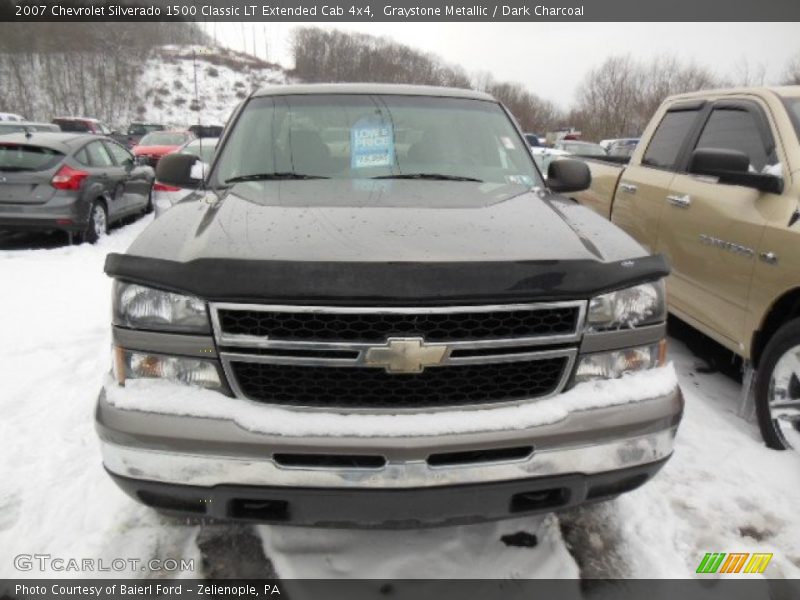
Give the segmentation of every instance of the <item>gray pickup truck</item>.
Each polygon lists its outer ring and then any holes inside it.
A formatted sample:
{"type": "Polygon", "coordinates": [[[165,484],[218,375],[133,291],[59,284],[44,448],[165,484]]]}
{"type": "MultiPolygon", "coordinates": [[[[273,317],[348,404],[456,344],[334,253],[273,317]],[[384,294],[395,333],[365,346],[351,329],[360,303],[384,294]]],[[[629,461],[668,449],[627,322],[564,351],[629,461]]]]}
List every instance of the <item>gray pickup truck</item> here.
{"type": "Polygon", "coordinates": [[[559,161],[550,166],[546,186],[510,113],[488,94],[456,89],[376,85],[291,85],[266,89],[249,97],[233,115],[203,182],[193,179],[196,157],[174,153],[158,163],[158,181],[197,190],[149,226],[123,255],[109,254],[105,270],[113,280],[113,370],[99,396],[95,418],[106,469],[124,491],[158,511],[219,518],[323,526],[421,526],[472,522],[554,510],[616,496],[646,482],[669,458],[684,403],[672,368],[665,365],[665,263],[600,216],[556,194],[587,188],[590,176],[583,162],[559,161]]]}

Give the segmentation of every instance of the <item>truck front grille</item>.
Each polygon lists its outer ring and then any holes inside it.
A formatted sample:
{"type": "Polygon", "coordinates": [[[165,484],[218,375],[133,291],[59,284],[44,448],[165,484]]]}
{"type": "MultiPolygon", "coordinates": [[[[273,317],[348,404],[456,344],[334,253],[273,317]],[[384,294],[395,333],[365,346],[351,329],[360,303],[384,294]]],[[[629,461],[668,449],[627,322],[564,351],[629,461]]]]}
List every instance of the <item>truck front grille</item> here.
{"type": "Polygon", "coordinates": [[[280,405],[324,408],[389,409],[444,408],[476,404],[488,404],[535,398],[555,393],[568,362],[566,356],[532,361],[464,365],[426,369],[422,373],[396,375],[377,368],[326,367],[293,366],[232,361],[231,368],[241,390],[246,397],[259,402],[280,405]]]}
{"type": "Polygon", "coordinates": [[[480,306],[386,308],[262,305],[220,303],[210,305],[215,337],[229,385],[236,396],[268,404],[315,409],[394,411],[487,405],[536,399],[558,393],[566,383],[575,360],[585,317],[586,301],[480,306]]]}
{"type": "Polygon", "coordinates": [[[482,340],[567,334],[575,332],[580,310],[575,306],[560,306],[546,308],[519,310],[500,309],[481,312],[363,313],[295,312],[260,310],[241,310],[221,309],[218,314],[221,331],[226,334],[265,337],[283,340],[340,340],[370,342],[383,342],[388,336],[422,336],[426,341],[482,340]]]}

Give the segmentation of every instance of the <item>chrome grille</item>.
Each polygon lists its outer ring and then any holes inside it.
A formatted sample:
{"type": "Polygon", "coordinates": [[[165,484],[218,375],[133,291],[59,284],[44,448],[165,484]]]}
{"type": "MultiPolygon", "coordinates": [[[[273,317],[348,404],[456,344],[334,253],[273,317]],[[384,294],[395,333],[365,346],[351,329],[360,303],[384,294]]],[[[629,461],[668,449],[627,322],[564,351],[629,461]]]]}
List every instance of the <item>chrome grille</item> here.
{"type": "Polygon", "coordinates": [[[441,307],[335,307],[215,303],[211,305],[212,322],[223,366],[235,395],[264,403],[313,409],[386,411],[432,409],[517,402],[559,393],[571,374],[585,318],[585,301],[551,303],[441,307]]]}

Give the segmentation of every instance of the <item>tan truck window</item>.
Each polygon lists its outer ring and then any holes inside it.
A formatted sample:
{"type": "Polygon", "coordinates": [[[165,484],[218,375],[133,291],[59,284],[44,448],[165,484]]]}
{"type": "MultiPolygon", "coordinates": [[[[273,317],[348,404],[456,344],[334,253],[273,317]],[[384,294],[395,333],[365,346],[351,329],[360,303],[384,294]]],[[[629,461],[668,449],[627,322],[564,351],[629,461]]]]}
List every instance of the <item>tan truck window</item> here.
{"type": "Polygon", "coordinates": [[[667,112],[654,134],[643,159],[642,164],[658,168],[667,169],[674,168],[677,157],[684,142],[696,119],[698,110],[681,110],[667,112]]]}
{"type": "Polygon", "coordinates": [[[697,143],[697,148],[710,148],[734,150],[745,153],[749,156],[752,170],[760,172],[768,165],[772,165],[778,162],[774,149],[769,156],[764,146],[760,132],[752,114],[746,110],[724,109],[716,108],[711,114],[697,143]]]}

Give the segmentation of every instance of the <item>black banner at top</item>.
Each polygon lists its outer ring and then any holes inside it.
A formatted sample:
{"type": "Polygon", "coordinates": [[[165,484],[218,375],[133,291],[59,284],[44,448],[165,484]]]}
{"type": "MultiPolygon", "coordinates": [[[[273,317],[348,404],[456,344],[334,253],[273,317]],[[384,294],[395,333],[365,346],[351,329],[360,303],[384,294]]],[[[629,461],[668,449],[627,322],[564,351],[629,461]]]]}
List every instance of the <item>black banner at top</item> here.
{"type": "MultiPolygon", "coordinates": [[[[322,22],[609,22],[800,22],[800,0],[485,0],[436,0],[424,2],[412,0],[0,0],[0,21],[58,22],[81,21],[209,21],[322,22]]],[[[682,40],[678,27],[675,34],[676,45],[682,40]]]]}

